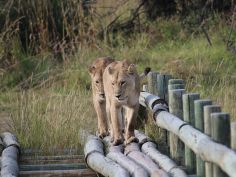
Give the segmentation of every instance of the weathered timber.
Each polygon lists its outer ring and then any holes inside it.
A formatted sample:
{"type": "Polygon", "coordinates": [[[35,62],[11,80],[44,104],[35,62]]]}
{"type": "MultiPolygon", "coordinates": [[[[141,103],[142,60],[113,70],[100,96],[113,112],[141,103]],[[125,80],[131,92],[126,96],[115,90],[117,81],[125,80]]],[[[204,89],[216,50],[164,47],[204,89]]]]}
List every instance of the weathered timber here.
{"type": "Polygon", "coordinates": [[[157,78],[158,72],[149,72],[147,76],[148,84],[148,91],[153,94],[157,94],[157,78]]]}
{"type": "MultiPolygon", "coordinates": [[[[200,94],[196,93],[188,93],[183,95],[183,117],[184,121],[185,121],[194,127],[195,125],[194,107],[194,101],[200,98],[200,94]]],[[[196,156],[192,150],[185,144],[185,165],[189,174],[194,174],[196,171],[196,156]]]]}
{"type": "MultiPolygon", "coordinates": [[[[204,132],[204,111],[203,113],[204,106],[213,104],[212,103],[212,101],[208,99],[203,99],[205,100],[195,100],[194,103],[195,120],[195,127],[201,131],[202,132],[204,132]]],[[[205,163],[198,154],[196,157],[196,175],[200,177],[205,177],[205,163]]]]}
{"type": "Polygon", "coordinates": [[[132,159],[138,164],[143,167],[143,168],[147,170],[147,172],[151,175],[149,176],[156,177],[167,177],[169,176],[166,172],[159,168],[159,166],[153,162],[151,158],[144,154],[145,153],[140,152],[140,148],[138,144],[136,143],[131,143],[127,145],[125,149],[125,154],[132,159]]]}
{"type": "Polygon", "coordinates": [[[231,148],[236,151],[236,122],[231,122],[231,148]]]}
{"type": "Polygon", "coordinates": [[[151,141],[151,139],[144,134],[136,130],[135,131],[135,135],[139,140],[139,142],[142,142],[141,147],[142,152],[143,152],[147,155],[155,162],[172,177],[187,177],[186,173],[181,169],[178,167],[176,163],[167,156],[163,154],[160,153],[157,149],[157,148],[156,144],[151,141]]]}
{"type": "Polygon", "coordinates": [[[158,74],[157,77],[157,95],[161,98],[168,102],[168,82],[171,78],[172,77],[171,75],[163,74],[158,74]]]}
{"type": "MultiPolygon", "coordinates": [[[[209,106],[204,106],[204,133],[208,135],[209,136],[211,136],[211,113],[217,112],[221,112],[221,107],[218,105],[207,105],[209,106]]],[[[206,162],[205,165],[205,177],[213,177],[213,164],[211,163],[206,162]]]]}
{"type": "MultiPolygon", "coordinates": [[[[212,138],[219,143],[223,144],[229,147],[230,147],[230,119],[229,114],[225,113],[212,113],[211,116],[211,125],[212,123],[211,130],[212,138]]],[[[213,165],[213,176],[216,177],[227,177],[227,174],[220,169],[217,165],[213,165]]]]}
{"type": "Polygon", "coordinates": [[[79,169],[84,169],[86,168],[86,164],[84,163],[74,163],[70,164],[42,164],[26,165],[20,165],[19,167],[20,171],[37,171],[41,170],[45,171],[50,170],[62,170],[79,169]]]}
{"type": "Polygon", "coordinates": [[[84,148],[85,160],[89,167],[94,170],[106,177],[111,177],[109,176],[116,177],[130,177],[130,176],[127,170],[126,170],[112,160],[104,156],[103,147],[103,145],[101,141],[98,137],[90,135],[89,137],[88,135],[87,141],[84,148]]]}
{"type": "Polygon", "coordinates": [[[62,156],[35,156],[21,157],[20,159],[20,163],[23,164],[41,164],[60,163],[58,164],[67,163],[80,163],[84,162],[84,155],[64,155],[62,156]]]}
{"type": "Polygon", "coordinates": [[[183,79],[170,79],[168,83],[169,85],[180,84],[184,84],[184,83],[183,79]]]}
{"type": "Polygon", "coordinates": [[[1,155],[1,154],[4,148],[4,145],[2,139],[0,137],[0,157],[1,155]]]}
{"type": "Polygon", "coordinates": [[[16,137],[12,134],[8,132],[6,132],[1,134],[1,138],[5,147],[5,148],[2,153],[1,164],[1,176],[3,177],[14,176],[18,176],[19,169],[18,164],[18,159],[20,146],[18,142],[17,141],[16,137]]]}
{"type": "Polygon", "coordinates": [[[41,176],[54,177],[97,177],[97,174],[91,170],[89,169],[78,169],[76,170],[59,170],[51,171],[53,170],[45,171],[22,171],[19,173],[19,177],[37,177],[41,176]]]}
{"type": "Polygon", "coordinates": [[[15,146],[19,148],[20,148],[20,146],[18,142],[16,137],[11,133],[7,132],[5,132],[1,134],[2,142],[3,140],[3,145],[6,147],[11,146],[15,146]]]}
{"type": "Polygon", "coordinates": [[[148,85],[143,85],[143,89],[142,90],[146,92],[148,91],[148,85]]]}
{"type": "MultiPolygon", "coordinates": [[[[185,92],[185,90],[183,89],[175,89],[173,90],[169,90],[169,107],[170,113],[171,113],[182,119],[183,119],[183,106],[182,97],[185,92]]],[[[169,134],[170,151],[171,157],[176,161],[178,165],[183,165],[184,161],[184,144],[179,140],[177,136],[172,133],[169,134]]]]}
{"type": "Polygon", "coordinates": [[[214,141],[208,136],[193,127],[187,123],[183,121],[177,117],[163,110],[160,105],[155,105],[154,103],[159,101],[155,99],[159,98],[151,94],[145,92],[141,92],[139,100],[141,104],[146,106],[153,111],[155,120],[157,125],[175,134],[189,147],[205,161],[214,163],[220,166],[222,170],[226,172],[230,177],[236,177],[236,153],[232,150],[226,146],[218,143],[214,141]]]}
{"type": "Polygon", "coordinates": [[[2,153],[1,164],[1,176],[4,177],[17,177],[19,172],[18,162],[18,154],[19,154],[18,150],[19,149],[14,146],[10,146],[6,148],[5,148],[2,153]]]}
{"type": "Polygon", "coordinates": [[[120,165],[124,168],[130,173],[132,177],[149,177],[148,172],[143,168],[128,157],[125,155],[123,153],[124,148],[123,145],[115,146],[114,146],[110,143],[110,139],[111,138],[107,137],[103,139],[105,143],[108,147],[106,148],[108,152],[106,156],[114,161],[120,165]]]}
{"type": "Polygon", "coordinates": [[[168,90],[180,89],[184,89],[184,84],[171,84],[173,85],[168,85],[168,90]]]}

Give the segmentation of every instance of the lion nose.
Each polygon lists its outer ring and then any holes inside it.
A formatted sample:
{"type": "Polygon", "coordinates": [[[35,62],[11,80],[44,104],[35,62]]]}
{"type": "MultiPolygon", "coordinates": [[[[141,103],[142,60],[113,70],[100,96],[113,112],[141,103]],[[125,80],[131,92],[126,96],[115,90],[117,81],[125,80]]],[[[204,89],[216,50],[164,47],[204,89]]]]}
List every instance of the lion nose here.
{"type": "Polygon", "coordinates": [[[105,97],[105,94],[100,94],[101,97],[105,97]]]}
{"type": "Polygon", "coordinates": [[[121,96],[121,94],[116,95],[115,97],[119,99],[121,96]]]}

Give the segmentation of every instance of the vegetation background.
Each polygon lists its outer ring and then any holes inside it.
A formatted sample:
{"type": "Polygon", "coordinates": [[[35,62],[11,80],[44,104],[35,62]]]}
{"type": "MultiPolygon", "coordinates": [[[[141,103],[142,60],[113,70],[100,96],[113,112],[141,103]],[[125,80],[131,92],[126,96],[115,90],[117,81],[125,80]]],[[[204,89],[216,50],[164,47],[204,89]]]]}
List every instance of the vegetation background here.
{"type": "MultiPolygon", "coordinates": [[[[39,1],[29,0],[0,0],[0,115],[1,131],[9,129],[15,133],[23,147],[41,149],[47,152],[53,149],[61,149],[66,148],[79,149],[83,143],[82,134],[84,129],[94,132],[96,128],[96,116],[93,109],[91,98],[91,87],[87,67],[95,58],[102,56],[111,56],[117,59],[128,59],[136,63],[140,72],[147,66],[162,73],[169,73],[176,77],[185,79],[187,92],[200,92],[202,98],[212,98],[214,102],[220,104],[225,112],[229,112],[233,121],[236,116],[236,29],[236,10],[234,0],[214,0],[210,1],[194,0],[190,1],[182,0],[64,0],[43,0],[39,1]]],[[[150,135],[154,136],[158,131],[150,126],[150,135]]]]}

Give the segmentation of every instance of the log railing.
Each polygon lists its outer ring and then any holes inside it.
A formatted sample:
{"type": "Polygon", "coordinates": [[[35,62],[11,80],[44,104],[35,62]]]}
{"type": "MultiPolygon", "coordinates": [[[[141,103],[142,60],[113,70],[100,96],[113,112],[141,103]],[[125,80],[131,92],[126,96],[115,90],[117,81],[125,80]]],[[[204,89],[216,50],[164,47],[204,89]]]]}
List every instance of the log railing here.
{"type": "Polygon", "coordinates": [[[162,75],[156,72],[149,73],[148,80],[148,84],[143,86],[144,92],[141,92],[140,97],[140,104],[149,109],[153,113],[153,117],[156,125],[162,129],[167,130],[169,140],[167,145],[169,148],[170,156],[175,160],[177,164],[185,166],[188,174],[195,174],[200,177],[223,177],[227,176],[236,177],[236,154],[234,150],[236,149],[236,123],[234,122],[230,123],[230,118],[228,113],[221,112],[221,107],[218,105],[214,105],[210,99],[201,99],[199,93],[186,93],[184,86],[184,81],[180,79],[171,79],[171,75],[162,75]],[[169,111],[166,110],[166,105],[169,104],[169,111]]]}

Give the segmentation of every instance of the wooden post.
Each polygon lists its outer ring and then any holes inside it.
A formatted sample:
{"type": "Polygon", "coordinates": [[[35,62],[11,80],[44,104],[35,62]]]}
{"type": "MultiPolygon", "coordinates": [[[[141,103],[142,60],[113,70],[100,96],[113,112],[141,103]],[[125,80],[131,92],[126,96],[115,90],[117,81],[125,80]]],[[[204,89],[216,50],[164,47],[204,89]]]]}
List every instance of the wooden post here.
{"type": "Polygon", "coordinates": [[[166,75],[158,74],[157,77],[157,90],[158,96],[162,99],[163,99],[168,102],[168,83],[172,76],[170,75],[166,75]]]}
{"type": "MultiPolygon", "coordinates": [[[[204,106],[213,104],[212,103],[212,101],[208,99],[204,99],[206,100],[195,100],[194,103],[195,120],[195,127],[201,131],[202,132],[204,132],[204,114],[203,112],[204,106]]],[[[205,177],[205,162],[201,159],[199,155],[197,155],[196,158],[196,173],[198,177],[205,177]]]]}
{"type": "Polygon", "coordinates": [[[181,79],[170,79],[168,83],[170,84],[168,85],[179,84],[184,84],[184,81],[181,79]]]}
{"type": "MultiPolygon", "coordinates": [[[[185,92],[185,90],[183,89],[177,89],[173,90],[169,90],[169,111],[174,115],[180,118],[181,119],[183,119],[183,109],[182,96],[185,92]]],[[[169,135],[170,149],[170,153],[172,158],[176,161],[178,165],[183,165],[184,159],[184,144],[179,140],[177,136],[171,133],[169,135]]]]}
{"type": "MultiPolygon", "coordinates": [[[[207,105],[209,106],[204,106],[204,133],[211,137],[211,113],[220,112],[221,112],[221,107],[218,105],[207,105]]],[[[208,162],[206,162],[205,165],[205,177],[214,177],[213,174],[213,164],[208,162]]]]}
{"type": "Polygon", "coordinates": [[[231,148],[236,151],[236,121],[234,122],[232,122],[231,125],[231,148]]]}
{"type": "MultiPolygon", "coordinates": [[[[194,101],[200,99],[200,94],[196,93],[191,93],[187,94],[184,94],[183,97],[183,117],[184,121],[188,122],[188,123],[194,127],[195,125],[194,107],[194,101]]],[[[185,165],[187,168],[187,172],[190,174],[195,174],[196,172],[196,156],[192,150],[186,145],[185,146],[185,165]]]]}
{"type": "MultiPolygon", "coordinates": [[[[228,113],[212,113],[211,116],[211,124],[212,122],[211,130],[212,138],[219,143],[226,145],[228,147],[230,147],[230,117],[228,113]]],[[[227,174],[222,171],[217,165],[213,165],[213,176],[216,177],[227,177],[227,174]]]]}
{"type": "Polygon", "coordinates": [[[148,85],[143,85],[143,89],[142,90],[146,92],[148,92],[148,85]]]}
{"type": "Polygon", "coordinates": [[[147,76],[148,82],[148,91],[153,94],[157,94],[157,76],[158,72],[149,72],[147,76]]]}

